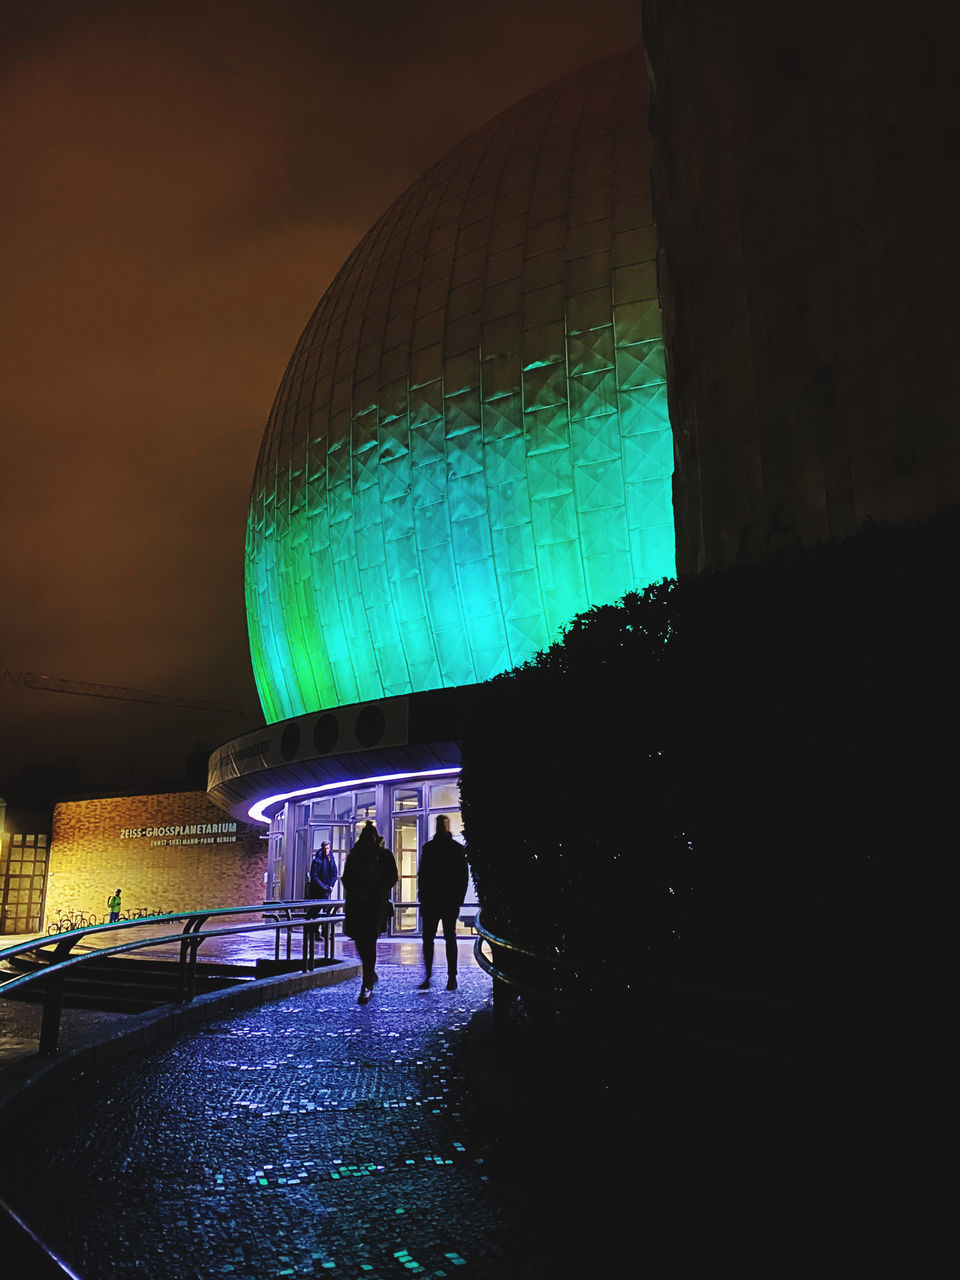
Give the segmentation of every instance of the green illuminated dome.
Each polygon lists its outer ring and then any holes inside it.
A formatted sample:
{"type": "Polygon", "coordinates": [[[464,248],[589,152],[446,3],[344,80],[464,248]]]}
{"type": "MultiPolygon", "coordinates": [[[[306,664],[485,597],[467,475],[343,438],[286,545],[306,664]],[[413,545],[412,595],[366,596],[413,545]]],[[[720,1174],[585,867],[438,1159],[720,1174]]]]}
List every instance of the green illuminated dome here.
{"type": "Polygon", "coordinates": [[[676,572],[672,497],[673,443],[668,417],[649,187],[650,161],[642,55],[635,51],[605,60],[522,100],[462,142],[395,201],[356,248],[325,294],[299,341],[274,402],[256,469],[247,533],[246,602],[254,671],[267,720],[380,697],[483,681],[548,647],[574,614],[676,572]]]}

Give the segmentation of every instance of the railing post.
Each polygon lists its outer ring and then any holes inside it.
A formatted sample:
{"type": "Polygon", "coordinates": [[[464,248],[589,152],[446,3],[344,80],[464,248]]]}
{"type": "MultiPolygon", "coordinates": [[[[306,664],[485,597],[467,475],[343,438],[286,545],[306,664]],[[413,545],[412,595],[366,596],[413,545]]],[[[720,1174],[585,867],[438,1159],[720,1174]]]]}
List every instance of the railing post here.
{"type": "MultiPolygon", "coordinates": [[[[41,1056],[50,1056],[57,1053],[66,973],[59,971],[48,978],[44,1001],[38,1049],[41,1056]]],[[[76,940],[75,937],[62,939],[57,944],[50,962],[50,967],[56,965],[67,958],[76,940]]]]}
{"type": "MultiPolygon", "coordinates": [[[[502,1041],[512,1028],[512,1009],[516,1001],[516,996],[508,984],[493,976],[492,982],[493,1014],[495,1030],[502,1041]]],[[[499,969],[503,963],[501,957],[497,953],[503,950],[491,944],[490,948],[492,965],[495,969],[499,969]]]]}
{"type": "Polygon", "coordinates": [[[51,978],[44,997],[42,1020],[39,1041],[39,1053],[43,1056],[54,1055],[58,1050],[58,1043],[65,975],[59,974],[51,978]]]}
{"type": "MultiPolygon", "coordinates": [[[[103,948],[109,955],[179,941],[179,990],[175,997],[181,1004],[192,1000],[196,992],[199,948],[207,936],[233,933],[232,929],[204,933],[204,926],[212,915],[261,914],[263,922],[257,929],[268,928],[275,932],[275,956],[279,959],[279,934],[281,927],[287,931],[287,955],[292,954],[290,931],[295,927],[305,929],[305,945],[302,961],[305,973],[312,971],[317,965],[317,939],[322,936],[325,961],[336,960],[336,925],[344,920],[342,900],[326,908],[328,915],[305,919],[293,913],[304,910],[304,904],[277,906],[271,912],[269,902],[256,906],[167,913],[163,918],[172,922],[178,920],[185,922],[181,931],[171,936],[141,939],[122,945],[103,948]]],[[[127,926],[122,922],[115,925],[94,926],[62,934],[55,938],[38,938],[29,944],[7,949],[13,953],[54,948],[47,970],[11,977],[0,974],[0,995],[6,995],[6,988],[20,987],[36,978],[43,1005],[38,1052],[49,1056],[57,1052],[64,996],[69,986],[69,975],[64,970],[64,960],[72,968],[78,963],[95,957],[102,949],[94,947],[89,953],[70,958],[70,952],[81,937],[94,933],[118,931],[127,926]]]]}
{"type": "Polygon", "coordinates": [[[202,938],[196,936],[202,928],[208,917],[207,913],[189,918],[184,928],[180,950],[180,986],[179,999],[182,1004],[193,999],[195,992],[197,954],[202,938]]]}

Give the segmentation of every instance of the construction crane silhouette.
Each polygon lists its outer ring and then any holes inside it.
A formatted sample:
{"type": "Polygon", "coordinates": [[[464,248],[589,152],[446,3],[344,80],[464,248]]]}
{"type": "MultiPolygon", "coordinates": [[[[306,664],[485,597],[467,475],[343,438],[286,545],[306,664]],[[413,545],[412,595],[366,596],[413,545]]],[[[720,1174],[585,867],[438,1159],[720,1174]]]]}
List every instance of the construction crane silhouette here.
{"type": "Polygon", "coordinates": [[[124,687],[72,680],[0,667],[0,683],[51,692],[128,701],[186,709],[213,711],[240,715],[245,714],[245,708],[236,704],[204,699],[182,698],[124,687]]]}

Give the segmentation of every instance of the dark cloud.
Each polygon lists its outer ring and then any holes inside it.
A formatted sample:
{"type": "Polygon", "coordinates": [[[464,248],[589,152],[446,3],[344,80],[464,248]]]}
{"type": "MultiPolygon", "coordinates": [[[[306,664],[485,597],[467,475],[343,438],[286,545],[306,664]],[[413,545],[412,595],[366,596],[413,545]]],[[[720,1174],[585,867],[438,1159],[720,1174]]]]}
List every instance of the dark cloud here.
{"type": "Polygon", "coordinates": [[[0,781],[69,751],[112,763],[138,757],[161,770],[199,738],[224,739],[256,722],[259,714],[247,656],[242,597],[243,537],[248,490],[264,421],[289,354],[306,319],[349,250],[399,192],[462,135],[527,92],[637,38],[636,5],[612,0],[589,7],[571,3],[335,3],[44,3],[7,5],[0,76],[3,289],[0,293],[2,432],[0,543],[3,665],[78,679],[244,703],[244,721],[0,688],[0,781]]]}

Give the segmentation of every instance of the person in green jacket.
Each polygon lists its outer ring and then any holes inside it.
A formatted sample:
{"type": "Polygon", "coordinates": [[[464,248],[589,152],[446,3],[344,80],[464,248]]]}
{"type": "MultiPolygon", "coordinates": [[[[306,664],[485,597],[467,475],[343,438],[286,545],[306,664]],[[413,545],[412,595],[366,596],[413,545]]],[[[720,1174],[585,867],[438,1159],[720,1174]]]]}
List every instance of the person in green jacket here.
{"type": "Polygon", "coordinates": [[[107,901],[107,904],[110,912],[109,919],[111,923],[119,920],[121,905],[121,889],[117,888],[114,895],[110,896],[107,901]]]}

